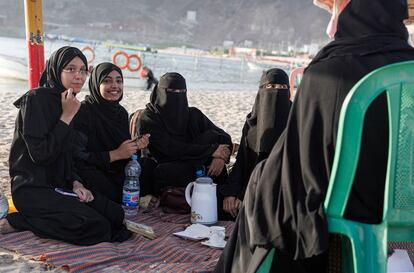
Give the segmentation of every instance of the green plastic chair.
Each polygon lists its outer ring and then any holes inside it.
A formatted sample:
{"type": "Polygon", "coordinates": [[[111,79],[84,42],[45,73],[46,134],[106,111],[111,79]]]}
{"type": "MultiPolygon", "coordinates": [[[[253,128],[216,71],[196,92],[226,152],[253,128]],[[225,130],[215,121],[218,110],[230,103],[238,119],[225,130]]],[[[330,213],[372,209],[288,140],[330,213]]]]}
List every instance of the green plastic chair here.
{"type": "MultiPolygon", "coordinates": [[[[414,241],[414,61],[409,61],[387,65],[368,74],[355,85],[345,99],[341,111],[338,130],[338,135],[333,166],[326,198],[324,204],[330,233],[340,234],[348,238],[350,243],[349,251],[344,251],[342,268],[344,273],[386,273],[387,267],[387,241],[401,242],[414,241]],[[383,91],[387,94],[389,115],[389,147],[387,171],[384,196],[383,220],[380,224],[366,224],[344,219],[343,216],[352,186],[358,163],[364,117],[369,106],[383,91]]],[[[270,272],[274,251],[273,249],[265,258],[256,272],[261,273],[270,272]]]]}

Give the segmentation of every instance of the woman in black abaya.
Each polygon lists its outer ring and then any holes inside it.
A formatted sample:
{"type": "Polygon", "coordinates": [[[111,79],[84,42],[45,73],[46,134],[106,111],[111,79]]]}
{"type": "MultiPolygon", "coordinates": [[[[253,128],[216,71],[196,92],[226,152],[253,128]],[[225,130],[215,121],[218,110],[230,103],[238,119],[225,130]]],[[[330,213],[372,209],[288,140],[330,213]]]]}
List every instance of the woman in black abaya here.
{"type": "Polygon", "coordinates": [[[137,153],[138,150],[146,147],[148,143],[148,134],[137,140],[130,140],[128,117],[128,112],[118,103],[122,100],[123,92],[123,77],[121,69],[117,66],[111,63],[102,63],[97,66],[93,70],[89,80],[89,87],[90,95],[86,96],[79,111],[74,121],[75,127],[87,140],[86,150],[82,154],[82,159],[77,161],[78,171],[79,176],[86,182],[89,189],[100,193],[117,203],[121,202],[123,182],[124,180],[124,168],[132,154],[137,153]]]}
{"type": "Polygon", "coordinates": [[[151,134],[151,142],[148,147],[151,155],[157,163],[154,172],[155,181],[153,185],[147,185],[152,193],[159,194],[161,189],[168,186],[184,187],[196,178],[196,168],[204,166],[208,167],[207,175],[212,176],[216,183],[221,183],[226,175],[225,163],[230,157],[231,138],[228,134],[214,124],[197,108],[188,106],[185,80],[179,73],[165,73],[160,79],[158,84],[151,93],[150,102],[140,116],[138,123],[138,130],[140,134],[151,134]]]}
{"type": "Polygon", "coordinates": [[[225,184],[219,186],[220,194],[224,196],[223,207],[224,211],[235,217],[239,209],[245,193],[246,187],[252,172],[257,163],[267,158],[275,143],[285,128],[287,119],[291,104],[289,90],[289,76],[281,69],[274,68],[264,72],[261,78],[259,88],[252,111],[248,114],[242,132],[240,147],[237,154],[236,161],[227,179],[225,184]]]}
{"type": "Polygon", "coordinates": [[[60,240],[79,245],[89,245],[107,241],[122,241],[128,239],[130,234],[123,225],[124,214],[122,208],[117,204],[85,188],[84,183],[77,174],[73,164],[74,153],[83,145],[82,140],[73,128],[72,121],[79,109],[80,103],[75,96],[81,89],[87,77],[87,62],[85,57],[79,49],[72,47],[62,47],[52,54],[46,65],[40,81],[40,87],[29,91],[15,102],[15,106],[20,109],[16,120],[14,136],[9,159],[12,195],[14,203],[19,212],[10,214],[2,222],[1,228],[3,233],[15,230],[21,231],[29,230],[40,237],[60,240]],[[56,192],[54,188],[61,188],[65,191],[74,192],[78,197],[69,196],[56,192]]]}
{"type": "MultiPolygon", "coordinates": [[[[403,22],[407,15],[407,2],[396,0],[346,0],[334,2],[339,6],[333,9],[342,11],[338,18],[333,17],[330,26],[331,34],[335,33],[336,19],[338,23],[334,40],[320,51],[305,72],[290,113],[285,131],[274,147],[267,160],[258,164],[252,174],[234,231],[218,263],[215,272],[254,272],[271,247],[276,247],[276,252],[272,272],[324,272],[326,264],[326,252],[328,248],[328,229],[323,207],[334,155],[340,109],[348,92],[363,76],[377,68],[392,63],[414,59],[414,50],[407,42],[408,34],[403,22]]],[[[381,221],[386,167],[388,135],[386,97],[381,95],[369,109],[366,115],[359,166],[345,214],[347,218],[368,223],[377,223],[381,221]]]]}

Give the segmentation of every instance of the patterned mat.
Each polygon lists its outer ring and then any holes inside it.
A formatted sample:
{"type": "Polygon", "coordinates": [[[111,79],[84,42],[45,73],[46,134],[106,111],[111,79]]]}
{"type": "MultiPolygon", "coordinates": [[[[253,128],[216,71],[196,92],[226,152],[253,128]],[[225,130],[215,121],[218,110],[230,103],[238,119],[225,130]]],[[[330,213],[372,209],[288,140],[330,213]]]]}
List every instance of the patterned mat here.
{"type": "MultiPolygon", "coordinates": [[[[66,268],[71,272],[87,273],[92,272],[207,272],[213,270],[222,251],[201,245],[200,241],[191,241],[182,239],[171,234],[183,230],[190,224],[190,215],[183,215],[165,214],[157,209],[147,213],[140,213],[131,220],[151,226],[157,234],[157,238],[152,240],[136,235],[124,243],[102,243],[91,246],[77,246],[50,239],[44,239],[37,237],[32,232],[22,232],[5,235],[0,235],[0,247],[16,252],[31,259],[38,260],[60,267],[66,268]]],[[[220,222],[216,225],[226,226],[226,235],[231,234],[233,222],[220,222]]]]}

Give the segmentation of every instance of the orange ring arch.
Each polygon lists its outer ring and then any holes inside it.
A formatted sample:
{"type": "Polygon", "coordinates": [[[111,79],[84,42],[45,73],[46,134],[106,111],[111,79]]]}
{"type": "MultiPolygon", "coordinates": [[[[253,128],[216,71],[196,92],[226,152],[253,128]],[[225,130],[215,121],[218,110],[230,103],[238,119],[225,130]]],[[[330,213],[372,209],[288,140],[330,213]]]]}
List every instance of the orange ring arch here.
{"type": "Polygon", "coordinates": [[[123,51],[119,50],[115,52],[112,57],[112,63],[119,66],[122,70],[128,68],[129,66],[129,56],[123,51]],[[117,64],[116,60],[119,55],[122,55],[125,59],[125,64],[121,66],[117,64]]]}
{"type": "Polygon", "coordinates": [[[82,48],[81,51],[84,52],[89,51],[91,53],[92,57],[89,61],[89,59],[87,60],[89,65],[91,63],[95,60],[96,57],[95,52],[90,46],[86,46],[82,48]]]}
{"type": "Polygon", "coordinates": [[[128,65],[127,67],[129,71],[134,72],[139,71],[139,70],[142,66],[142,61],[138,54],[132,54],[128,56],[128,65]],[[137,66],[133,68],[129,65],[130,63],[130,59],[134,59],[133,58],[137,59],[137,63],[138,62],[137,66]]]}

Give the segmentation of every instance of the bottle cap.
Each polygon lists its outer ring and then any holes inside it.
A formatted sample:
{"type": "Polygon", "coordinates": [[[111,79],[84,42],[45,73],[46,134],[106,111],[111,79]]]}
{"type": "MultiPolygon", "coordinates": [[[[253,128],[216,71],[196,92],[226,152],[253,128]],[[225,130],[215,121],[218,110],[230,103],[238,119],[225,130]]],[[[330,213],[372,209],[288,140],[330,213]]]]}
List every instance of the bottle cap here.
{"type": "Polygon", "coordinates": [[[138,158],[139,157],[135,154],[132,154],[131,159],[132,160],[137,160],[138,158]]]}
{"type": "Polygon", "coordinates": [[[197,168],[196,173],[196,177],[199,178],[197,177],[201,177],[205,176],[205,167],[203,166],[199,168],[197,168]]]}

